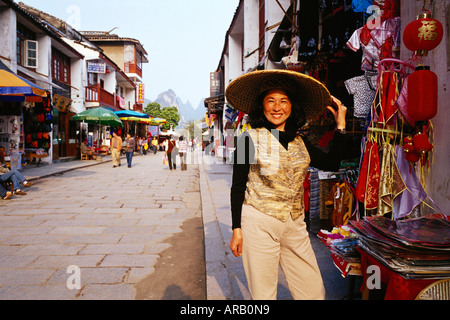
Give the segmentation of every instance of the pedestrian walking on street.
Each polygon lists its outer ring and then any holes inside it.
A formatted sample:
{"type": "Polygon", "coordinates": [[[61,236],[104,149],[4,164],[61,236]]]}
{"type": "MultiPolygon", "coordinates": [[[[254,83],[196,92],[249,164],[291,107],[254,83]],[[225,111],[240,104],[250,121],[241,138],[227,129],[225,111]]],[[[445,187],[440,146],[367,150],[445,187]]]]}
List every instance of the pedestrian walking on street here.
{"type": "Polygon", "coordinates": [[[182,171],[187,170],[187,165],[186,163],[188,146],[187,142],[182,135],[181,137],[180,135],[178,145],[179,147],[178,152],[179,150],[179,154],[181,165],[181,169],[182,171]]]}
{"type": "Polygon", "coordinates": [[[176,147],[176,142],[174,139],[173,134],[168,141],[167,144],[166,154],[167,156],[169,167],[170,170],[176,170],[176,156],[178,152],[177,145],[176,147]]]}
{"type": "Polygon", "coordinates": [[[346,107],[337,99],[331,96],[326,87],[311,77],[295,72],[283,70],[264,70],[249,73],[238,78],[229,85],[226,92],[227,101],[235,108],[247,114],[251,129],[239,137],[233,169],[231,193],[232,226],[233,230],[230,248],[236,257],[241,256],[252,299],[276,299],[279,263],[282,268],[294,299],[325,299],[325,291],[323,282],[314,252],[311,246],[304,218],[304,190],[303,185],[309,166],[336,171],[345,155],[346,107]],[[333,115],[337,125],[335,134],[330,146],[330,153],[325,153],[311,145],[308,141],[297,134],[298,129],[308,120],[323,114],[328,109],[333,115]]]}
{"type": "Polygon", "coordinates": [[[121,166],[121,162],[120,158],[121,156],[122,142],[122,138],[119,136],[118,136],[116,132],[113,132],[113,138],[111,142],[111,149],[113,164],[113,168],[118,167],[116,166],[121,166]]]}
{"type": "Polygon", "coordinates": [[[136,143],[134,139],[134,138],[131,137],[131,134],[127,133],[127,137],[125,141],[126,143],[126,155],[128,168],[131,168],[132,164],[132,160],[135,148],[136,148],[136,143]]]}

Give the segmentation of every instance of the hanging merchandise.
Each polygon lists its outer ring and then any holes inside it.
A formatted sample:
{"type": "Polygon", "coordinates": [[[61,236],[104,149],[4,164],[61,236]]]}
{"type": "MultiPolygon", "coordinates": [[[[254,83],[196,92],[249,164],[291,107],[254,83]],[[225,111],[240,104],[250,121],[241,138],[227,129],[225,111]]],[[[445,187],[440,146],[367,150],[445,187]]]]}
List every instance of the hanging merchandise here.
{"type": "Polygon", "coordinates": [[[365,151],[363,155],[363,161],[357,183],[356,188],[356,196],[358,200],[362,202],[367,210],[371,210],[376,209],[378,204],[379,190],[379,184],[381,172],[379,158],[378,145],[376,141],[368,141],[365,147],[365,151]]]}
{"type": "MultiPolygon", "coordinates": [[[[425,66],[420,63],[408,81],[408,114],[411,119],[415,121],[426,121],[432,119],[437,113],[437,108],[438,86],[437,76],[430,70],[429,66],[425,66]]],[[[427,55],[428,51],[432,50],[438,46],[442,40],[443,34],[443,28],[441,23],[437,20],[432,18],[430,10],[422,9],[422,11],[417,17],[417,19],[407,25],[403,35],[403,40],[406,47],[414,53],[415,58],[421,62],[421,58],[427,55]]]]}
{"type": "Polygon", "coordinates": [[[381,60],[378,67],[378,71],[381,76],[379,78],[378,93],[374,102],[374,120],[383,125],[388,125],[392,127],[396,125],[394,116],[399,109],[403,118],[405,118],[412,127],[415,122],[410,117],[407,111],[408,105],[408,99],[409,95],[407,90],[411,71],[414,70],[414,66],[401,60],[389,58],[391,59],[387,59],[381,60]]]}
{"type": "MultiPolygon", "coordinates": [[[[407,91],[407,106],[404,113],[406,118],[415,125],[417,129],[417,133],[412,139],[414,150],[407,152],[408,161],[413,162],[421,160],[422,168],[426,165],[429,166],[428,154],[433,149],[428,132],[431,125],[430,120],[434,118],[437,114],[438,108],[438,79],[436,74],[429,69],[431,67],[422,65],[422,57],[427,55],[429,51],[434,49],[441,43],[443,36],[443,29],[442,24],[431,16],[431,12],[423,8],[417,18],[406,26],[403,35],[403,40],[406,47],[413,52],[413,60],[419,61],[419,64],[408,78],[407,91]]],[[[411,149],[410,145],[407,149],[411,149]]]]}
{"type": "Polygon", "coordinates": [[[408,162],[413,163],[414,163],[420,160],[420,154],[414,147],[413,141],[413,137],[409,136],[408,136],[404,138],[403,143],[404,141],[403,149],[405,154],[405,158],[408,162]]]}
{"type": "Polygon", "coordinates": [[[400,33],[401,21],[400,17],[394,17],[396,18],[388,19],[381,23],[381,25],[370,32],[371,37],[380,49],[380,60],[391,58],[398,58],[400,49],[401,39],[400,33]]]}
{"type": "MultiPolygon", "coordinates": [[[[401,147],[396,145],[395,150],[397,155],[396,159],[396,163],[402,178],[406,186],[406,190],[397,196],[394,200],[393,218],[398,219],[403,218],[411,214],[418,205],[428,197],[420,182],[414,170],[411,170],[410,160],[406,157],[411,154],[416,154],[412,151],[407,153],[402,152],[401,147]]],[[[412,138],[409,137],[408,142],[410,138],[412,147],[412,138]]],[[[420,157],[416,155],[418,161],[420,157]]]]}
{"type": "Polygon", "coordinates": [[[429,120],[435,117],[437,113],[438,97],[438,80],[436,74],[431,71],[429,67],[425,66],[418,66],[415,72],[411,74],[408,80],[408,98],[409,96],[407,112],[409,117],[414,121],[424,121],[429,120]]]}
{"type": "Polygon", "coordinates": [[[409,76],[406,76],[402,81],[401,89],[398,97],[396,102],[396,106],[402,118],[409,126],[414,127],[415,127],[415,121],[409,116],[408,111],[408,84],[409,76]]]}
{"type": "Polygon", "coordinates": [[[47,153],[51,146],[50,135],[52,129],[51,125],[53,120],[52,112],[53,108],[50,98],[43,98],[41,102],[34,103],[34,107],[28,107],[24,109],[24,118],[25,140],[25,148],[34,150],[35,149],[44,149],[47,153]]]}
{"type": "Polygon", "coordinates": [[[381,108],[378,120],[378,122],[387,125],[394,125],[394,115],[397,111],[396,106],[396,101],[399,94],[398,90],[399,84],[398,73],[391,71],[383,71],[381,75],[380,84],[381,103],[381,108]]]}
{"type": "Polygon", "coordinates": [[[372,5],[374,1],[370,0],[352,0],[352,10],[355,12],[361,12],[365,13],[368,9],[368,7],[372,5]]]}
{"type": "Polygon", "coordinates": [[[366,71],[366,75],[359,76],[349,79],[344,82],[346,88],[350,95],[354,95],[354,112],[353,116],[356,118],[361,118],[365,119],[368,115],[370,111],[370,107],[375,97],[376,89],[377,77],[377,73],[370,73],[366,71]]]}
{"type": "Polygon", "coordinates": [[[346,44],[348,48],[355,52],[359,51],[361,48],[363,55],[361,65],[361,70],[371,70],[375,69],[378,65],[380,54],[380,49],[370,35],[370,31],[366,25],[358,29],[354,32],[346,44]]]}
{"type": "Polygon", "coordinates": [[[438,46],[442,40],[443,36],[443,28],[442,24],[431,16],[431,11],[422,8],[422,12],[417,17],[417,18],[406,26],[403,35],[403,42],[408,49],[414,52],[416,56],[426,56],[430,50],[432,50],[438,46]]]}
{"type": "Polygon", "coordinates": [[[396,156],[394,146],[388,141],[384,142],[382,148],[382,158],[380,178],[379,197],[377,215],[384,215],[393,211],[393,207],[394,199],[404,191],[406,187],[396,163],[396,156]]]}
{"type": "Polygon", "coordinates": [[[334,184],[329,193],[325,201],[326,206],[331,208],[331,220],[334,227],[337,227],[348,224],[350,219],[352,216],[354,208],[354,195],[352,190],[349,185],[345,182],[339,182],[334,184]]]}
{"type": "Polygon", "coordinates": [[[434,146],[430,143],[430,139],[428,135],[428,126],[424,124],[421,129],[420,129],[418,134],[415,135],[413,139],[413,143],[415,151],[419,154],[421,161],[422,167],[426,165],[429,167],[429,160],[428,154],[432,151],[433,147],[434,146]]]}

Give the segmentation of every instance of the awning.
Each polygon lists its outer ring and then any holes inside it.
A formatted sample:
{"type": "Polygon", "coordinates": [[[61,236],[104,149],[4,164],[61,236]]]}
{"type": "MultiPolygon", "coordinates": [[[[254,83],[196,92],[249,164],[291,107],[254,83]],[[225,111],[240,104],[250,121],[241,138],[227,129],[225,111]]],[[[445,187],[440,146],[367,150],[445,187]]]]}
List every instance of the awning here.
{"type": "Polygon", "coordinates": [[[221,95],[213,97],[206,98],[204,102],[205,107],[209,110],[207,111],[211,113],[216,113],[224,111],[225,97],[222,93],[221,95]]]}
{"type": "Polygon", "coordinates": [[[161,118],[147,118],[129,117],[121,117],[119,118],[123,121],[131,121],[148,124],[149,125],[155,125],[155,126],[166,123],[166,120],[161,118]]]}
{"type": "Polygon", "coordinates": [[[71,117],[70,120],[75,121],[83,121],[89,123],[99,124],[99,125],[115,127],[121,126],[122,128],[123,124],[119,118],[113,111],[100,107],[95,108],[89,109],[71,117]]]}
{"type": "Polygon", "coordinates": [[[47,97],[47,93],[46,91],[30,81],[15,74],[0,60],[0,96],[1,100],[6,101],[25,101],[27,97],[47,97]]]}
{"type": "Polygon", "coordinates": [[[115,111],[116,115],[120,117],[130,117],[145,118],[149,118],[149,115],[144,113],[137,112],[132,110],[118,110],[120,111],[115,111]]]}

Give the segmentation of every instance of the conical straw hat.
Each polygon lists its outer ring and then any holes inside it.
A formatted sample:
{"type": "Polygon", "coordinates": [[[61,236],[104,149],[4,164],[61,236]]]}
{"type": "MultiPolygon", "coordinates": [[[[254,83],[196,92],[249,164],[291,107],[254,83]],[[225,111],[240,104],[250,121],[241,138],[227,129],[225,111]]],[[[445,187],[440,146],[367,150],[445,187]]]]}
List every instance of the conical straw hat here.
{"type": "Polygon", "coordinates": [[[234,108],[248,114],[255,105],[259,94],[272,89],[283,89],[292,92],[299,99],[296,104],[303,109],[307,120],[315,118],[324,113],[326,107],[331,105],[331,96],[328,90],[322,83],[311,77],[295,71],[273,69],[269,70],[254,71],[243,75],[231,82],[227,88],[225,93],[228,103],[234,108]]]}

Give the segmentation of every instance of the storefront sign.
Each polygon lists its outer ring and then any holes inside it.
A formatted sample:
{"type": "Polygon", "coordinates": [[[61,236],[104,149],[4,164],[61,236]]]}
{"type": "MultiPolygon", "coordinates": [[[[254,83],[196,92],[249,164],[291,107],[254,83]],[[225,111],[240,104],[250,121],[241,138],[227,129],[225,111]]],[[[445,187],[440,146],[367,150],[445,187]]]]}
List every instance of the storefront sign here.
{"type": "Polygon", "coordinates": [[[62,112],[68,112],[71,106],[72,102],[72,100],[68,98],[64,97],[60,95],[54,94],[52,103],[55,108],[62,112]]]}
{"type": "Polygon", "coordinates": [[[100,63],[88,62],[88,72],[91,73],[106,73],[106,63],[100,63]]]}
{"type": "Polygon", "coordinates": [[[144,99],[145,98],[144,91],[145,87],[143,83],[140,83],[138,86],[138,104],[143,104],[145,102],[144,99]]]}
{"type": "Polygon", "coordinates": [[[210,75],[210,97],[214,97],[219,95],[220,93],[220,73],[218,72],[211,72],[210,75]]]}

